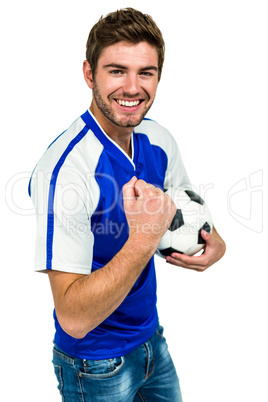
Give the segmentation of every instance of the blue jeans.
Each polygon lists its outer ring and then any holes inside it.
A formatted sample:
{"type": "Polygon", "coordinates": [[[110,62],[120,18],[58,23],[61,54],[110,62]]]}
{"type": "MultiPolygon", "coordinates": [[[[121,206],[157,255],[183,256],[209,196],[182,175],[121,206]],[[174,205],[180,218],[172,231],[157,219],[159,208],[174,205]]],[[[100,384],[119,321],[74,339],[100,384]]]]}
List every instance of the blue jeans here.
{"type": "Polygon", "coordinates": [[[64,402],[87,402],[91,401],[96,402],[102,401],[123,402],[155,402],[159,401],[182,402],[179,380],[173,363],[169,353],[166,341],[163,335],[163,328],[159,325],[154,335],[146,342],[132,352],[124,356],[105,360],[89,360],[74,358],[64,353],[55,345],[53,352],[53,363],[55,372],[58,382],[58,388],[64,402]]]}

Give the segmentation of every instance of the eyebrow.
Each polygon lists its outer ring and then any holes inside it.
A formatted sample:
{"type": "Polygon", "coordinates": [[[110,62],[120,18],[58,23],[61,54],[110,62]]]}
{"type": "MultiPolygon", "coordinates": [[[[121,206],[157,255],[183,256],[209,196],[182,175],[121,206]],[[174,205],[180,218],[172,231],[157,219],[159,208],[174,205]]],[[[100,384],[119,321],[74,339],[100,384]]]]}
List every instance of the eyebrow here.
{"type": "MultiPolygon", "coordinates": [[[[104,68],[115,68],[125,70],[129,69],[127,67],[116,63],[111,63],[106,65],[105,64],[104,68]]],[[[142,67],[140,70],[140,71],[144,71],[153,70],[157,72],[158,70],[159,69],[155,66],[151,65],[151,66],[142,67]]]]}

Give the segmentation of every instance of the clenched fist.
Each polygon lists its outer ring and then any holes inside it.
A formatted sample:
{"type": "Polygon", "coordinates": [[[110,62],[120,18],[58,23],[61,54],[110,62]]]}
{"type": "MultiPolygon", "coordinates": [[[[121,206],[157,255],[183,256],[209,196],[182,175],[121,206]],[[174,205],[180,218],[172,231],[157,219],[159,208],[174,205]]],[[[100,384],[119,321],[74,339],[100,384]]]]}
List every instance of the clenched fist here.
{"type": "Polygon", "coordinates": [[[142,180],[138,180],[134,176],[123,188],[124,209],[129,226],[129,239],[138,237],[141,243],[146,242],[147,247],[157,248],[161,238],[170,225],[176,211],[176,206],[169,196],[165,194],[162,190],[142,180]]]}

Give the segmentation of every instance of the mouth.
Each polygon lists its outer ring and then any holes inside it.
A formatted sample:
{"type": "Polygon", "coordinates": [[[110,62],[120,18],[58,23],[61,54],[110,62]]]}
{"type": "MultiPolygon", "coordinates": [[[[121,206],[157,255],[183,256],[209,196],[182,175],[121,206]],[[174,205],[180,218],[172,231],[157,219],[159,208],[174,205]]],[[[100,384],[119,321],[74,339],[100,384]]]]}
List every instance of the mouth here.
{"type": "Polygon", "coordinates": [[[137,107],[144,101],[143,99],[135,100],[129,101],[131,100],[115,99],[115,102],[120,106],[126,108],[133,108],[137,107]]]}

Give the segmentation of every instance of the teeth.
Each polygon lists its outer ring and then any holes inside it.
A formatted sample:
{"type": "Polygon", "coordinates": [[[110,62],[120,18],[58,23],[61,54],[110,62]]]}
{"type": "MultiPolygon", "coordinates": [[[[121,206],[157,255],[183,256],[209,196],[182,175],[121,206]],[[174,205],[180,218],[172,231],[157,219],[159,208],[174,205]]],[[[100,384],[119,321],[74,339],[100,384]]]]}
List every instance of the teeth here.
{"type": "Polygon", "coordinates": [[[139,105],[140,101],[139,100],[135,101],[130,101],[118,100],[116,101],[120,104],[118,105],[129,107],[131,107],[139,105]]]}

